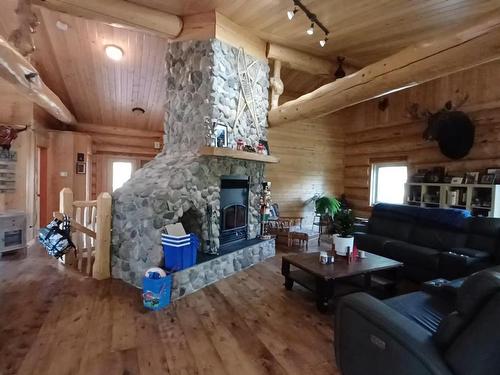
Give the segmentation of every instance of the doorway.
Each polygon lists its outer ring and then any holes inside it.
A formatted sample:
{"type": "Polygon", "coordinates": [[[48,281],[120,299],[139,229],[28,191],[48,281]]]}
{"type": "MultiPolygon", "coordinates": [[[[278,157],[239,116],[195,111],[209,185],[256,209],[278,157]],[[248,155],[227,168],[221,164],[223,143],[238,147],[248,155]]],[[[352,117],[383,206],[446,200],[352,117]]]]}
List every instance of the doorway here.
{"type": "Polygon", "coordinates": [[[43,227],[47,225],[51,220],[51,216],[48,211],[48,205],[47,198],[48,200],[47,185],[47,148],[41,147],[37,147],[38,175],[37,193],[36,195],[38,202],[38,221],[39,227],[43,227]]]}
{"type": "Polygon", "coordinates": [[[129,180],[134,172],[138,169],[138,164],[137,160],[132,159],[118,158],[110,158],[108,164],[108,177],[108,187],[107,191],[112,192],[119,188],[123,186],[123,184],[129,180]]]}

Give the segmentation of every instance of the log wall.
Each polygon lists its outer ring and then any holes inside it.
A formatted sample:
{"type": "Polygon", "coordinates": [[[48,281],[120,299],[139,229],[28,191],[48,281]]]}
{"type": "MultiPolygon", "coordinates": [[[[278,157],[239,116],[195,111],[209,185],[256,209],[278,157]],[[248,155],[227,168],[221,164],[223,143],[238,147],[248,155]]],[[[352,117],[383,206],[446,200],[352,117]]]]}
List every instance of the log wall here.
{"type": "MultiPolygon", "coordinates": [[[[280,163],[266,165],[266,178],[272,182],[272,200],[280,205],[281,216],[303,216],[305,228],[310,230],[314,216],[314,205],[312,201],[308,202],[316,193],[334,196],[339,196],[343,193],[344,147],[344,138],[343,131],[340,127],[336,126],[332,117],[281,124],[268,129],[268,140],[271,150],[271,154],[280,158],[280,163]]],[[[280,97],[280,100],[287,101],[289,97],[280,97]]]]}
{"type": "Polygon", "coordinates": [[[358,215],[368,216],[370,212],[369,200],[370,166],[373,161],[388,159],[407,159],[411,174],[419,168],[427,168],[435,166],[443,166],[451,172],[482,171],[491,167],[500,167],[500,88],[497,84],[500,80],[500,62],[494,62],[446,77],[406,90],[389,95],[389,106],[383,111],[378,108],[379,99],[363,103],[337,113],[334,123],[345,129],[345,152],[344,187],[346,195],[358,215]],[[422,134],[426,126],[425,121],[415,121],[407,116],[406,108],[409,103],[416,102],[432,111],[440,110],[446,101],[457,97],[461,93],[469,93],[469,99],[461,109],[470,115],[476,127],[475,143],[469,155],[460,160],[451,160],[440,153],[437,143],[423,140],[422,134]]]}

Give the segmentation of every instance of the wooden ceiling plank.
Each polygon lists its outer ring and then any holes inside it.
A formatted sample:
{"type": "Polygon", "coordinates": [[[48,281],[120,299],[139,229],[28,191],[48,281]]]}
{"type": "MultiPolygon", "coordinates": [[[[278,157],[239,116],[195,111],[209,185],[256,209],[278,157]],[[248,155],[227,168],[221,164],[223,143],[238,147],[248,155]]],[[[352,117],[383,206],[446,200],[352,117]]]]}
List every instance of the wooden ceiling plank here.
{"type": "Polygon", "coordinates": [[[325,115],[367,100],[467,69],[493,60],[500,59],[500,9],[460,30],[444,34],[432,40],[419,43],[403,50],[398,53],[369,66],[345,78],[323,86],[312,92],[271,110],[268,116],[270,125],[325,115]]]}

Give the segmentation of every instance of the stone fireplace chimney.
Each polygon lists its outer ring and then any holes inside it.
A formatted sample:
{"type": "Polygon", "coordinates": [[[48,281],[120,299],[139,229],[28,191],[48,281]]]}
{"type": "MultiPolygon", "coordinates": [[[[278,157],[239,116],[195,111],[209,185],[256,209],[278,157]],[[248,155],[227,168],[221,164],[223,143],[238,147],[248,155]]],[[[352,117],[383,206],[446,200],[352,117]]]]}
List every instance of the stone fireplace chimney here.
{"type": "Polygon", "coordinates": [[[199,149],[210,144],[212,135],[212,124],[216,122],[227,127],[227,147],[234,148],[238,139],[242,139],[246,144],[256,146],[260,139],[266,140],[267,126],[269,68],[266,61],[258,60],[229,45],[215,40],[178,42],[169,44],[166,60],[167,99],[164,132],[164,149],[156,158],[137,171],[125,185],[113,193],[112,276],[139,286],[146,268],[162,265],[163,255],[160,239],[161,228],[167,224],[182,222],[187,232],[193,232],[201,238],[203,252],[218,253],[220,249],[220,201],[221,179],[231,176],[248,176],[248,200],[246,238],[251,239],[257,237],[259,226],[259,199],[264,173],[264,163],[252,161],[200,155],[199,149]],[[247,81],[252,86],[255,117],[244,104],[240,91],[242,66],[247,65],[247,81]]]}

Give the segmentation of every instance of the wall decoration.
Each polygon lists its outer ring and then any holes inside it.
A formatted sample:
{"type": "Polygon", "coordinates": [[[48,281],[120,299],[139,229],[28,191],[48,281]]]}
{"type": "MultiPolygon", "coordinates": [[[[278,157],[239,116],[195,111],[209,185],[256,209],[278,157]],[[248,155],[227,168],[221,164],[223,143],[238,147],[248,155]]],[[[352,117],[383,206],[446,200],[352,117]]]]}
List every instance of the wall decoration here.
{"type": "Polygon", "coordinates": [[[77,162],[76,165],[76,174],[85,174],[86,172],[86,164],[83,162],[77,162]]]}
{"type": "Polygon", "coordinates": [[[85,160],[85,154],[83,153],[77,153],[77,161],[80,162],[84,162],[85,160]]]}
{"type": "Polygon", "coordinates": [[[479,172],[466,172],[464,178],[465,180],[465,184],[477,184],[479,180],[479,172]]]}
{"type": "Polygon", "coordinates": [[[12,143],[17,137],[18,133],[22,132],[27,130],[28,126],[26,126],[22,129],[15,128],[15,127],[0,125],[0,145],[2,149],[6,150],[10,150],[12,143]]]}
{"type": "Polygon", "coordinates": [[[240,84],[240,90],[236,115],[233,127],[233,132],[236,132],[238,121],[245,109],[248,108],[258,136],[261,137],[260,125],[257,118],[255,108],[254,86],[260,76],[261,70],[259,64],[258,68],[253,77],[250,74],[250,68],[257,62],[255,61],[249,65],[247,64],[246,55],[243,48],[239,48],[237,60],[237,67],[240,84]]]}
{"type": "Polygon", "coordinates": [[[418,120],[427,120],[427,126],[423,134],[423,139],[431,141],[437,141],[440,149],[443,154],[451,159],[460,159],[464,157],[468,154],[474,143],[475,127],[468,115],[463,112],[458,110],[468,99],[468,93],[458,100],[457,104],[453,104],[451,100],[445,103],[444,107],[436,112],[431,112],[427,109],[422,111],[416,102],[407,107],[407,111],[411,118],[418,120]]]}
{"type": "Polygon", "coordinates": [[[266,155],[270,155],[270,150],[269,145],[267,140],[259,140],[259,144],[263,145],[265,149],[265,153],[266,155]]]}
{"type": "Polygon", "coordinates": [[[495,174],[486,174],[482,175],[480,180],[480,184],[494,184],[495,182],[496,177],[495,174]]]}
{"type": "Polygon", "coordinates": [[[228,147],[228,143],[227,126],[226,126],[222,124],[218,124],[214,126],[214,134],[216,142],[216,147],[228,147]]]}

